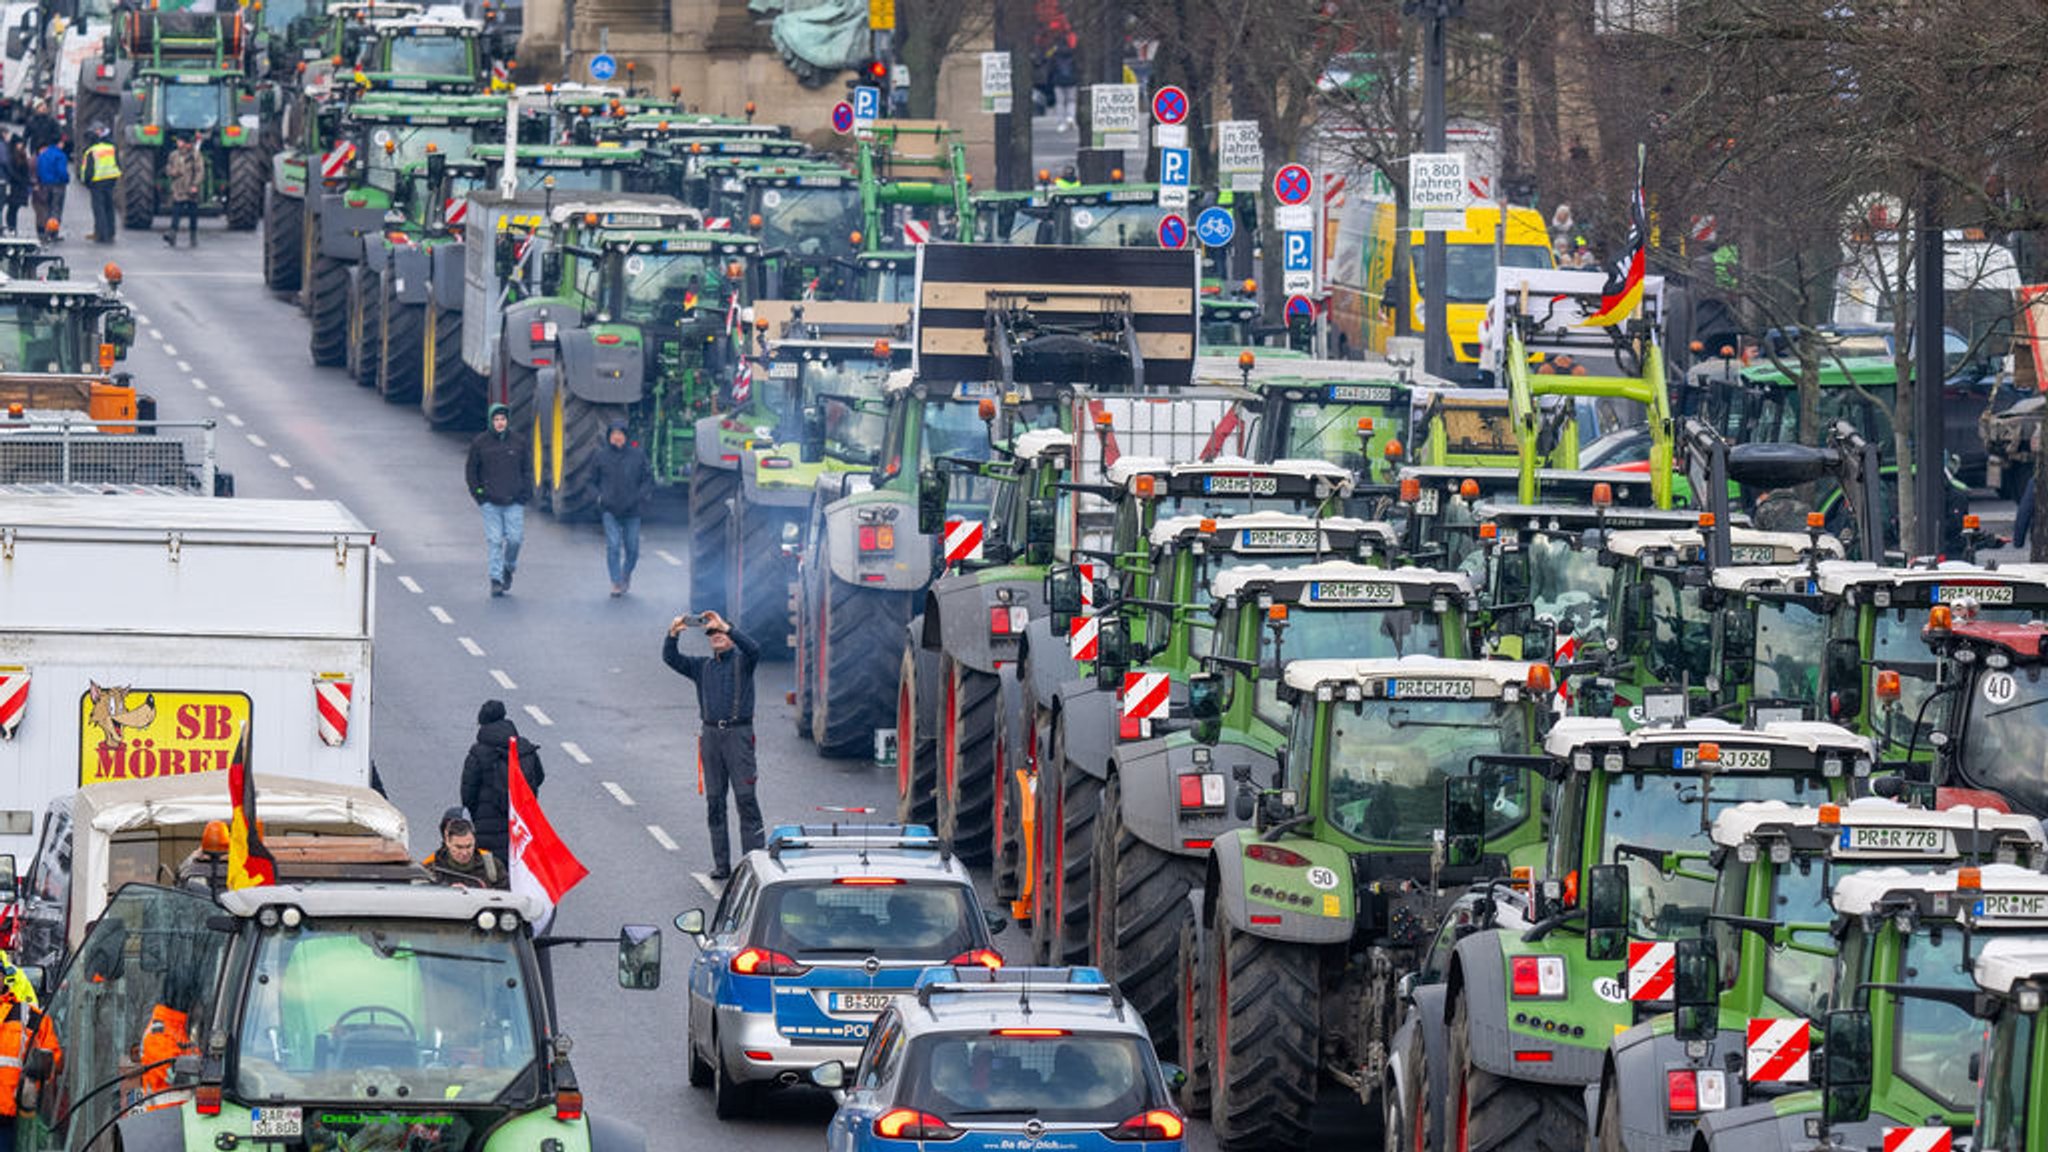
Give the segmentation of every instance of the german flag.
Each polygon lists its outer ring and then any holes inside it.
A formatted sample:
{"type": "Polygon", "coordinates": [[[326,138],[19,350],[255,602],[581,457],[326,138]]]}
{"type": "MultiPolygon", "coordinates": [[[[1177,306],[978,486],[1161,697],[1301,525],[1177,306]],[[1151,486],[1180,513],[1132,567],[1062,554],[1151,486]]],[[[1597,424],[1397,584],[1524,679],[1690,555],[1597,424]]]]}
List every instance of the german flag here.
{"type": "Polygon", "coordinates": [[[1584,326],[1612,326],[1623,322],[1637,311],[1641,303],[1645,278],[1648,230],[1644,184],[1644,149],[1639,146],[1637,179],[1630,204],[1631,227],[1627,254],[1610,268],[1607,282],[1603,289],[1600,311],[1583,321],[1584,326]]]}
{"type": "Polygon", "coordinates": [[[249,768],[250,732],[244,725],[228,773],[232,809],[229,830],[227,885],[231,890],[277,883],[275,859],[263,844],[257,825],[256,791],[253,773],[249,768]]]}

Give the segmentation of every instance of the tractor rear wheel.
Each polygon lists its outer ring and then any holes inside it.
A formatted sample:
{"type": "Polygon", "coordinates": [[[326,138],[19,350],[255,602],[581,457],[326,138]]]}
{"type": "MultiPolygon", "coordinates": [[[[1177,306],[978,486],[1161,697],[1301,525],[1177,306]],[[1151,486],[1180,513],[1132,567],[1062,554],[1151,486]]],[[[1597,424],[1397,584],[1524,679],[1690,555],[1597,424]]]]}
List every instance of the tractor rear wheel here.
{"type": "Polygon", "coordinates": [[[129,230],[145,231],[151,228],[157,211],[157,175],[160,157],[157,149],[137,146],[120,150],[117,160],[121,173],[118,189],[124,226],[129,230]]]}
{"type": "Polygon", "coordinates": [[[316,254],[310,264],[310,279],[306,286],[308,310],[311,316],[309,343],[313,363],[323,366],[341,366],[346,362],[349,346],[349,294],[348,263],[316,254]]]}
{"type": "Polygon", "coordinates": [[[254,149],[245,147],[230,151],[225,211],[227,227],[235,231],[246,231],[255,228],[263,213],[266,182],[265,159],[254,149]]]}
{"type": "Polygon", "coordinates": [[[275,292],[296,292],[300,288],[304,215],[304,207],[301,202],[282,196],[273,188],[266,188],[264,204],[263,263],[266,286],[275,292]]]}

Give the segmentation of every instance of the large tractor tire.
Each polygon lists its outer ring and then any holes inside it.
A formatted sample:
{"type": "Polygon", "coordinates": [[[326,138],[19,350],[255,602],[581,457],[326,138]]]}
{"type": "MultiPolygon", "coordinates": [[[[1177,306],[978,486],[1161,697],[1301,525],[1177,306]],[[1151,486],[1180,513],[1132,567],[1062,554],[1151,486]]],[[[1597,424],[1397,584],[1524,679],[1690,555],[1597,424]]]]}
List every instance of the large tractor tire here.
{"type": "Polygon", "coordinates": [[[301,202],[282,196],[273,188],[265,188],[263,247],[263,266],[266,286],[274,292],[297,292],[301,285],[304,208],[301,202]]]}
{"type": "MultiPolygon", "coordinates": [[[[91,132],[95,125],[103,125],[112,130],[118,125],[121,98],[117,95],[96,93],[89,90],[81,79],[74,102],[70,138],[82,146],[92,139],[91,132]]],[[[127,157],[117,157],[125,172],[127,157]]]]}
{"type": "Polygon", "coordinates": [[[1506,1078],[1477,1068],[1472,1061],[1468,999],[1460,993],[1452,1010],[1448,1069],[1451,1073],[1446,1132],[1447,1146],[1465,1152],[1563,1152],[1584,1147],[1586,1131],[1582,1088],[1553,1086],[1506,1078]]]}
{"type": "Polygon", "coordinates": [[[313,363],[322,366],[341,366],[346,363],[350,345],[350,311],[348,263],[317,254],[310,263],[310,276],[305,287],[310,320],[309,345],[313,363]]]}
{"type": "Polygon", "coordinates": [[[1104,787],[1093,829],[1091,949],[1094,963],[1120,985],[1127,1000],[1144,1016],[1154,1042],[1164,1047],[1175,1042],[1178,1022],[1173,1001],[1176,956],[1182,922],[1187,916],[1187,896],[1200,882],[1200,860],[1169,853],[1135,836],[1122,819],[1121,776],[1112,776],[1104,787]]]}
{"type": "Polygon", "coordinates": [[[627,417],[626,406],[593,403],[568,392],[559,393],[560,422],[556,430],[562,440],[551,452],[550,508],[556,519],[567,522],[594,519],[598,511],[594,495],[594,483],[599,451],[604,447],[607,424],[627,417]]]}
{"type": "MultiPolygon", "coordinates": [[[[759,643],[764,659],[787,658],[794,625],[788,610],[788,567],[783,557],[783,527],[792,518],[788,509],[761,507],[746,511],[729,523],[727,616],[759,643]]],[[[709,471],[699,466],[693,470],[692,487],[709,471]]]]}
{"type": "Polygon", "coordinates": [[[1025,737],[1018,734],[1028,723],[1020,687],[1011,681],[998,696],[994,770],[995,782],[991,828],[990,859],[992,889],[1007,911],[1011,902],[1023,898],[1022,886],[1027,862],[1022,823],[1025,803],[1029,800],[1028,785],[1019,777],[1026,764],[1025,737]]]}
{"type": "Polygon", "coordinates": [[[266,158],[255,149],[245,147],[230,151],[226,194],[225,215],[227,227],[235,232],[254,229],[263,214],[267,175],[266,158]]]}
{"type": "Polygon", "coordinates": [[[375,387],[378,382],[378,368],[381,356],[382,298],[375,281],[359,266],[350,280],[349,299],[349,354],[346,367],[352,379],[361,387],[375,387]]]}
{"type": "Polygon", "coordinates": [[[918,722],[921,710],[918,705],[918,693],[938,691],[940,664],[938,655],[908,641],[903,644],[897,693],[896,719],[898,770],[897,822],[933,824],[938,822],[938,789],[940,776],[938,734],[918,722]]]}
{"type": "Polygon", "coordinates": [[[908,598],[901,592],[876,592],[831,578],[826,566],[818,576],[824,586],[815,639],[818,648],[813,663],[816,676],[812,692],[812,732],[821,754],[845,759],[872,755],[874,730],[891,723],[893,694],[886,680],[893,667],[887,653],[900,650],[908,619],[908,598]]]}
{"type": "MultiPolygon", "coordinates": [[[[812,595],[812,578],[804,561],[800,560],[796,582],[790,592],[792,616],[795,622],[795,638],[792,675],[793,685],[791,714],[798,739],[807,741],[813,738],[813,711],[815,626],[813,621],[818,607],[812,595]]],[[[692,490],[697,482],[693,479],[692,490]]]]}
{"type": "MultiPolygon", "coordinates": [[[[508,362],[505,371],[505,390],[502,396],[488,396],[485,406],[486,415],[491,403],[504,403],[508,409],[508,432],[512,437],[526,438],[533,437],[541,414],[537,404],[537,368],[508,362]]],[[[536,457],[535,466],[536,485],[541,482],[540,460],[536,457]]]]}
{"type": "Polygon", "coordinates": [[[386,402],[397,404],[418,404],[421,394],[425,348],[424,327],[426,320],[424,305],[398,303],[391,292],[388,278],[382,278],[379,304],[383,320],[383,338],[376,370],[377,387],[386,402]]]}
{"type": "Polygon", "coordinates": [[[442,431],[469,430],[480,426],[485,407],[485,382],[483,377],[467,365],[462,356],[462,313],[430,307],[423,331],[428,343],[420,358],[424,374],[421,382],[420,405],[423,417],[432,428],[442,431]]]}
{"type": "Polygon", "coordinates": [[[1319,1080],[1319,952],[1314,948],[1276,941],[1240,932],[1231,924],[1220,899],[1216,901],[1208,931],[1207,1004],[1211,1082],[1210,1119],[1218,1146],[1226,1151],[1306,1148],[1310,1137],[1310,1117],[1319,1080]]]}
{"type": "Polygon", "coordinates": [[[158,149],[135,147],[121,150],[116,157],[122,174],[117,185],[124,228],[134,231],[147,231],[152,227],[157,211],[158,194],[157,175],[160,157],[158,149]]]}
{"type": "Polygon", "coordinates": [[[1180,1017],[1176,1025],[1177,1051],[1185,1079],[1177,1094],[1177,1102],[1186,1116],[1206,1118],[1212,1106],[1211,1076],[1212,1070],[1208,1054],[1213,1039],[1208,1030],[1209,1012],[1207,958],[1197,915],[1182,915],[1177,943],[1175,998],[1180,1017]]]}
{"type": "MultiPolygon", "coordinates": [[[[714,609],[724,613],[730,607],[727,596],[730,562],[727,552],[731,545],[730,523],[740,478],[735,468],[706,466],[700,463],[695,467],[688,490],[688,507],[690,528],[689,605],[691,611],[714,609]]],[[[786,603],[787,588],[779,590],[786,603]]]]}
{"type": "Polygon", "coordinates": [[[994,814],[995,742],[998,733],[997,714],[1001,683],[997,675],[975,671],[942,656],[939,686],[943,694],[940,707],[938,817],[941,835],[951,839],[956,855],[973,866],[990,861],[991,823],[994,814]]]}
{"type": "Polygon", "coordinates": [[[1035,953],[1041,963],[1063,966],[1087,964],[1090,941],[1090,911],[1087,900],[1092,876],[1093,828],[1104,782],[1066,763],[1065,714],[1055,715],[1051,753],[1040,769],[1040,847],[1039,912],[1034,914],[1033,937],[1035,953]]]}

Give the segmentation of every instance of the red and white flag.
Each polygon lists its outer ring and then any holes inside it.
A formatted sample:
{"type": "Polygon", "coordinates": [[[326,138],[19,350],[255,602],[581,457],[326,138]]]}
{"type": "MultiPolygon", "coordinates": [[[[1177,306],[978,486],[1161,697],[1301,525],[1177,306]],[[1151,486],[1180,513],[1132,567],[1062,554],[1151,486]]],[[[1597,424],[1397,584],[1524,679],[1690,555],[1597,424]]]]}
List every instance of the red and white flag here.
{"type": "Polygon", "coordinates": [[[555,832],[541,808],[519,765],[519,740],[515,737],[508,743],[510,890],[541,900],[546,910],[535,927],[536,934],[544,933],[552,921],[556,905],[565,894],[588,875],[588,871],[555,832]]]}

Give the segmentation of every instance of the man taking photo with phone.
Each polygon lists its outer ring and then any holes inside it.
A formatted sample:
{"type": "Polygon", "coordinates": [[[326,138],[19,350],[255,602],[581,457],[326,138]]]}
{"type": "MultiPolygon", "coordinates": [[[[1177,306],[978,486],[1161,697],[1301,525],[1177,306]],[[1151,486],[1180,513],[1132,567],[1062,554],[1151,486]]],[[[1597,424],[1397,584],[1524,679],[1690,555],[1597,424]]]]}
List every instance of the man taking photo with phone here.
{"type": "Polygon", "coordinates": [[[730,877],[730,847],[727,830],[726,793],[730,789],[740,822],[740,845],[742,853],[764,846],[764,828],[756,794],[757,778],[753,721],[755,698],[753,677],[759,656],[758,645],[713,611],[677,616],[669,626],[662,651],[665,664],[695,682],[702,727],[699,744],[700,786],[705,796],[714,867],[709,876],[721,881],[730,877]],[[679,651],[678,637],[691,626],[702,626],[709,640],[710,656],[686,656],[679,651]]]}

